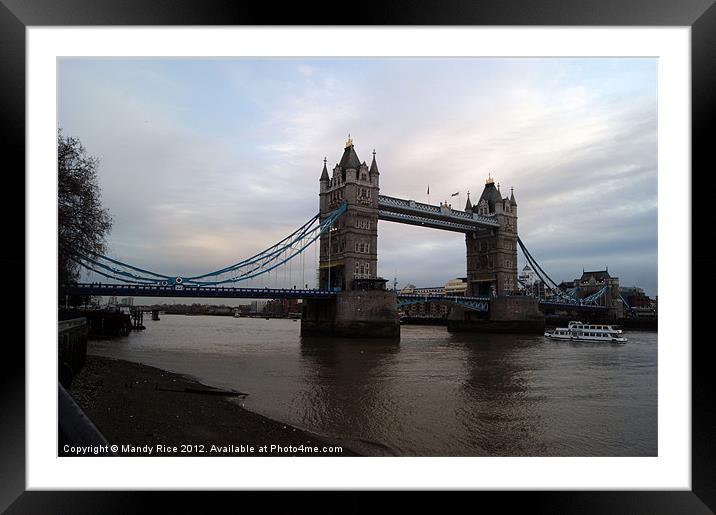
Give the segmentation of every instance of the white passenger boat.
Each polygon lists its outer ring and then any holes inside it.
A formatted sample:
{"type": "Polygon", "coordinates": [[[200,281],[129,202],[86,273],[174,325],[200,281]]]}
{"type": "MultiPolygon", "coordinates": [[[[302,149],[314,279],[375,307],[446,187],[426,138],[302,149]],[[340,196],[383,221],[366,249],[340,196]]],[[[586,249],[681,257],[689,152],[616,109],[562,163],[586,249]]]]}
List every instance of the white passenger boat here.
{"type": "Polygon", "coordinates": [[[618,329],[614,329],[611,325],[583,323],[579,321],[570,321],[567,328],[556,328],[553,332],[546,331],[543,336],[553,339],[579,341],[604,342],[611,342],[624,343],[628,339],[622,335],[622,330],[618,329]]]}

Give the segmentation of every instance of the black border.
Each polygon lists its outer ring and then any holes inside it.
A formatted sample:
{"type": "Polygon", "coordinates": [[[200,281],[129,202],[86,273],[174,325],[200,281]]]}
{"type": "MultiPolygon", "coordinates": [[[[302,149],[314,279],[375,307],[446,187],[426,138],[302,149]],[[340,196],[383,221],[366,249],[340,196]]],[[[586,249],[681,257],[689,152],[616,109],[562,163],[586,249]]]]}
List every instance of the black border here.
{"type": "MultiPolygon", "coordinates": [[[[383,4],[370,1],[342,2],[329,7],[301,2],[275,4],[229,0],[0,0],[0,116],[4,133],[0,143],[4,158],[2,167],[6,198],[10,190],[17,199],[24,190],[25,150],[25,30],[26,26],[111,25],[464,25],[691,26],[692,46],[692,170],[701,169],[700,178],[706,177],[711,138],[716,119],[716,8],[712,0],[467,0],[419,1],[401,0],[383,4]]],[[[692,349],[692,490],[687,492],[662,491],[606,492],[474,492],[468,502],[496,501],[500,511],[521,506],[543,513],[714,513],[716,509],[715,450],[714,396],[708,380],[711,373],[710,338],[703,337],[692,349]]],[[[9,507],[8,513],[126,513],[142,507],[159,494],[143,492],[25,492],[25,353],[17,337],[4,337],[2,363],[7,363],[0,376],[0,511],[9,507]]],[[[25,291],[18,271],[37,273],[25,269],[25,228],[8,222],[17,219],[17,207],[7,201],[2,203],[4,227],[15,239],[0,256],[2,269],[15,271],[5,291],[25,291]]],[[[697,240],[697,225],[709,217],[710,188],[695,188],[697,175],[692,172],[692,270],[710,271],[716,267],[716,261],[708,251],[708,243],[697,240]]],[[[373,508],[385,498],[380,493],[349,493],[357,502],[342,498],[340,511],[351,512],[373,508]]],[[[262,495],[244,492],[242,502],[259,501],[276,508],[276,501],[293,504],[307,498],[304,492],[262,495]]],[[[198,507],[205,511],[208,505],[185,492],[174,492],[170,500],[185,511],[198,507]]],[[[692,296],[692,321],[708,319],[708,304],[692,296]]],[[[3,298],[4,313],[13,313],[25,298],[21,297],[3,298]]],[[[418,491],[410,497],[432,508],[418,491]]],[[[213,493],[231,501],[237,493],[213,493]]],[[[683,278],[692,284],[690,275],[683,278]]],[[[165,503],[162,512],[171,508],[165,503]]]]}

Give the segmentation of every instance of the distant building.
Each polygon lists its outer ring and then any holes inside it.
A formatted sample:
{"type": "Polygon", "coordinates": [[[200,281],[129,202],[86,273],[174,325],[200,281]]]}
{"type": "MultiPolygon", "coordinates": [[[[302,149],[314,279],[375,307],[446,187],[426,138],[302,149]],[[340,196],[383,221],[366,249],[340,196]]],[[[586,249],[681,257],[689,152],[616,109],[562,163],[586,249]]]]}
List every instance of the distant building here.
{"type": "Polygon", "coordinates": [[[247,314],[251,312],[251,304],[243,304],[245,305],[240,305],[238,306],[234,309],[235,313],[247,314]]]}
{"type": "Polygon", "coordinates": [[[268,301],[262,300],[255,300],[251,302],[250,306],[250,312],[253,313],[259,313],[263,312],[265,306],[267,302],[268,301]]]}
{"type": "Polygon", "coordinates": [[[432,287],[414,288],[414,294],[425,295],[444,295],[444,286],[438,287],[432,287]]]}
{"type": "MultiPolygon", "coordinates": [[[[405,306],[403,309],[404,314],[409,317],[426,318],[441,318],[443,315],[442,307],[439,303],[429,302],[418,302],[405,306]]],[[[398,294],[411,295],[443,295],[443,287],[435,287],[417,288],[414,284],[409,284],[400,290],[398,294]]]]}
{"type": "Polygon", "coordinates": [[[416,288],[414,284],[409,284],[399,290],[399,294],[412,294],[416,288]]]}
{"type": "Polygon", "coordinates": [[[528,287],[533,285],[538,279],[536,274],[529,264],[526,264],[518,278],[519,282],[521,282],[523,286],[528,287]]]}
{"type": "Polygon", "coordinates": [[[284,316],[292,314],[300,314],[301,310],[301,305],[298,299],[276,299],[267,301],[263,309],[264,313],[284,316]]]}
{"type": "Polygon", "coordinates": [[[459,278],[453,279],[447,282],[444,287],[444,294],[450,296],[465,296],[467,292],[467,277],[463,278],[459,278]]]}
{"type": "Polygon", "coordinates": [[[647,296],[642,288],[635,286],[630,287],[620,287],[619,290],[620,294],[624,300],[629,306],[630,308],[647,309],[655,309],[655,302],[647,296]]]}
{"type": "MultiPolygon", "coordinates": [[[[404,294],[435,296],[465,296],[468,288],[467,278],[458,278],[448,281],[443,287],[430,287],[418,288],[411,284],[407,285],[399,291],[399,295],[404,294]]],[[[445,318],[449,311],[449,305],[439,302],[424,301],[408,305],[403,310],[405,315],[410,317],[427,318],[445,318]]]]}
{"type": "Polygon", "coordinates": [[[603,286],[609,284],[611,277],[608,272],[608,267],[607,269],[598,271],[584,271],[580,279],[576,280],[579,286],[603,286]]]}

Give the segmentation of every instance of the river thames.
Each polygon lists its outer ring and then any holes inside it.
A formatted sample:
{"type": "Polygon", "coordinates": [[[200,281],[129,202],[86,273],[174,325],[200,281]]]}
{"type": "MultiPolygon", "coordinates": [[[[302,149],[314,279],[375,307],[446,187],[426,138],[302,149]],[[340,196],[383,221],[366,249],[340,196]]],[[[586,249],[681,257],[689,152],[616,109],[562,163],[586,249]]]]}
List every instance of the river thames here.
{"type": "Polygon", "coordinates": [[[146,330],[122,338],[90,341],[87,353],[137,362],[190,376],[208,385],[238,390],[250,394],[239,403],[249,410],[306,430],[350,442],[364,454],[408,456],[657,456],[657,332],[626,331],[627,344],[577,343],[551,341],[541,336],[452,334],[441,326],[402,325],[400,343],[361,340],[300,338],[300,321],[204,316],[163,315],[160,321],[145,320],[146,330]]]}

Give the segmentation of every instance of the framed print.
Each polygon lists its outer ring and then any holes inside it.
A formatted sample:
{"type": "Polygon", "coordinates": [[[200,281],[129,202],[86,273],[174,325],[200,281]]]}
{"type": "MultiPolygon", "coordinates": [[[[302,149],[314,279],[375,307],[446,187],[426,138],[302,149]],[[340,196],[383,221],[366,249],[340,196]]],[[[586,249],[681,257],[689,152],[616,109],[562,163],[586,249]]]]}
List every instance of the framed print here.
{"type": "MultiPolygon", "coordinates": [[[[7,270],[25,269],[27,348],[17,351],[3,381],[3,465],[7,478],[0,500],[10,513],[37,511],[46,503],[75,512],[91,512],[101,505],[122,511],[139,498],[131,494],[72,492],[76,490],[473,490],[518,490],[531,506],[553,511],[711,512],[715,504],[707,341],[693,331],[707,303],[692,298],[691,274],[712,264],[695,229],[708,203],[688,167],[703,166],[714,109],[712,97],[715,9],[709,1],[673,5],[610,4],[596,12],[568,2],[545,1],[538,12],[522,4],[454,2],[440,6],[406,4],[401,10],[355,8],[351,24],[293,18],[298,6],[273,14],[253,5],[239,15],[231,3],[178,2],[163,11],[65,1],[57,3],[5,1],[2,6],[3,114],[10,131],[5,144],[25,173],[27,232],[6,261],[7,270]],[[54,211],[55,183],[45,177],[58,164],[54,143],[79,153],[69,168],[95,167],[114,219],[93,218],[102,231],[114,224],[112,247],[54,242],[56,218],[62,240],[63,203],[54,211]],[[54,311],[81,312],[94,332],[89,306],[95,298],[115,307],[128,331],[166,336],[90,342],[84,377],[56,355],[54,311]],[[80,418],[88,412],[97,446],[62,446],[64,400],[44,396],[66,373],[81,379],[73,402],[80,418]],[[239,424],[273,429],[270,458],[221,414],[233,401],[261,416],[239,424]],[[170,429],[188,415],[214,421],[221,431],[202,427],[191,435],[170,429]],[[447,328],[415,330],[415,320],[441,320],[447,328]],[[657,324],[657,283],[662,291],[659,334],[640,331],[657,324]],[[70,281],[59,280],[65,260],[79,265],[70,281]],[[529,333],[530,337],[463,336],[477,333],[529,333]],[[339,349],[325,345],[325,338],[353,338],[339,349]],[[109,389],[116,392],[105,406],[96,394],[109,389]],[[459,246],[429,235],[459,235],[459,246]],[[235,333],[240,324],[243,339],[204,336],[235,333]]],[[[92,171],[76,185],[92,196],[92,171]]]]}

